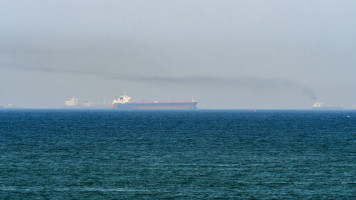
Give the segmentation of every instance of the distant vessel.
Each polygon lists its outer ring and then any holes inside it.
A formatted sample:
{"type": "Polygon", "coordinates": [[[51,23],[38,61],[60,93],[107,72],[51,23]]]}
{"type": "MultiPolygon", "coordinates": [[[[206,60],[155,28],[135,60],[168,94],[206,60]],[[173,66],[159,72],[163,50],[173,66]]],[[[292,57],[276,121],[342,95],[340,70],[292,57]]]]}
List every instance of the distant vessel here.
{"type": "Polygon", "coordinates": [[[0,109],[15,109],[22,108],[22,105],[15,105],[11,103],[7,103],[9,104],[1,105],[0,104],[0,109]]]}
{"type": "Polygon", "coordinates": [[[341,106],[337,106],[325,105],[324,103],[317,101],[316,101],[313,106],[312,109],[319,110],[342,110],[345,109],[341,106]]]}
{"type": "Polygon", "coordinates": [[[120,95],[119,97],[114,99],[110,107],[115,108],[122,110],[186,110],[197,109],[196,104],[197,106],[197,103],[193,98],[192,101],[174,102],[160,102],[156,101],[152,102],[132,102],[130,97],[124,94],[125,95],[120,95]]]}
{"type": "Polygon", "coordinates": [[[74,97],[70,98],[66,98],[65,102],[65,106],[70,107],[78,107],[79,105],[79,99],[78,99],[74,97]]]}

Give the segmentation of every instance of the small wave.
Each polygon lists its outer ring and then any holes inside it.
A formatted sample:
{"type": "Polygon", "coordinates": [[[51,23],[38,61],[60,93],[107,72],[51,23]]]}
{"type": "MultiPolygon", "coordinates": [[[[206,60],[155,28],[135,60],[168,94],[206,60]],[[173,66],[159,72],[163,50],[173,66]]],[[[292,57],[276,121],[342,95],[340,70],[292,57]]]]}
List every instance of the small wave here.
{"type": "Polygon", "coordinates": [[[356,184],[356,182],[344,182],[341,184],[349,184],[353,185],[356,184]]]}
{"type": "Polygon", "coordinates": [[[47,187],[37,186],[29,187],[11,186],[4,186],[0,188],[1,191],[12,191],[27,192],[46,191],[55,191],[59,192],[66,191],[70,191],[89,192],[152,192],[151,190],[132,188],[111,188],[91,187],[47,187]]]}
{"type": "Polygon", "coordinates": [[[161,164],[158,166],[173,166],[176,167],[174,166],[182,167],[180,166],[186,167],[184,166],[191,167],[238,167],[241,165],[235,164],[199,164],[183,163],[178,163],[174,164],[161,164]]]}
{"type": "Polygon", "coordinates": [[[99,192],[149,192],[149,190],[142,189],[130,188],[106,188],[90,187],[82,187],[84,188],[79,188],[76,190],[85,192],[89,191],[88,192],[92,191],[99,192]]]}

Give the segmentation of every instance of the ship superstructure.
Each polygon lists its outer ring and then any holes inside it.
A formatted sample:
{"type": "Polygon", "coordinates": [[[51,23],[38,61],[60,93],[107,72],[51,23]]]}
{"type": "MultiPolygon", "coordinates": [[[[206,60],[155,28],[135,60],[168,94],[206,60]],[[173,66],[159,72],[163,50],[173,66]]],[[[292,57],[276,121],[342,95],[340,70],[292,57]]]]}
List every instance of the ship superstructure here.
{"type": "Polygon", "coordinates": [[[74,97],[70,98],[66,98],[65,102],[65,106],[70,107],[75,107],[79,106],[79,99],[78,99],[74,97]]]}
{"type": "Polygon", "coordinates": [[[114,99],[110,107],[115,108],[122,110],[186,110],[197,109],[196,104],[197,106],[197,103],[193,98],[192,101],[187,101],[167,102],[160,102],[156,101],[150,102],[132,102],[131,97],[124,94],[114,99]]]}

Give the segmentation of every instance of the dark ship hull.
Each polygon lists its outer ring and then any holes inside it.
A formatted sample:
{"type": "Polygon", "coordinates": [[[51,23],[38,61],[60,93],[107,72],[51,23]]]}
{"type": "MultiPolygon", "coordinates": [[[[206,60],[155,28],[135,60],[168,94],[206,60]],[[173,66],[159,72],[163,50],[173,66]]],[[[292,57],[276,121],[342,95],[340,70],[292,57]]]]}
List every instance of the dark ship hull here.
{"type": "Polygon", "coordinates": [[[190,102],[139,102],[121,103],[117,103],[111,104],[111,107],[122,110],[188,110],[197,109],[196,104],[197,106],[197,102],[190,102]]]}

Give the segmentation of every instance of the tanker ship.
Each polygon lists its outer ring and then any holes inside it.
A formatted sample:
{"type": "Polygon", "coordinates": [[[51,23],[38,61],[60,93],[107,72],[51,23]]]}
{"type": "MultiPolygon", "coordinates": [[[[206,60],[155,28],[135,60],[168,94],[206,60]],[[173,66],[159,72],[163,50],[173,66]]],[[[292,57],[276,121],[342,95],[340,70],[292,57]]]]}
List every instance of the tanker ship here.
{"type": "Polygon", "coordinates": [[[313,106],[312,109],[317,110],[342,110],[345,108],[341,106],[337,106],[325,105],[324,103],[317,101],[316,101],[313,106]]]}
{"type": "Polygon", "coordinates": [[[122,110],[188,110],[197,109],[196,104],[197,106],[197,103],[193,98],[192,101],[174,102],[160,102],[156,101],[150,102],[132,102],[130,97],[124,94],[125,95],[120,95],[119,97],[114,99],[110,107],[122,110]]]}

